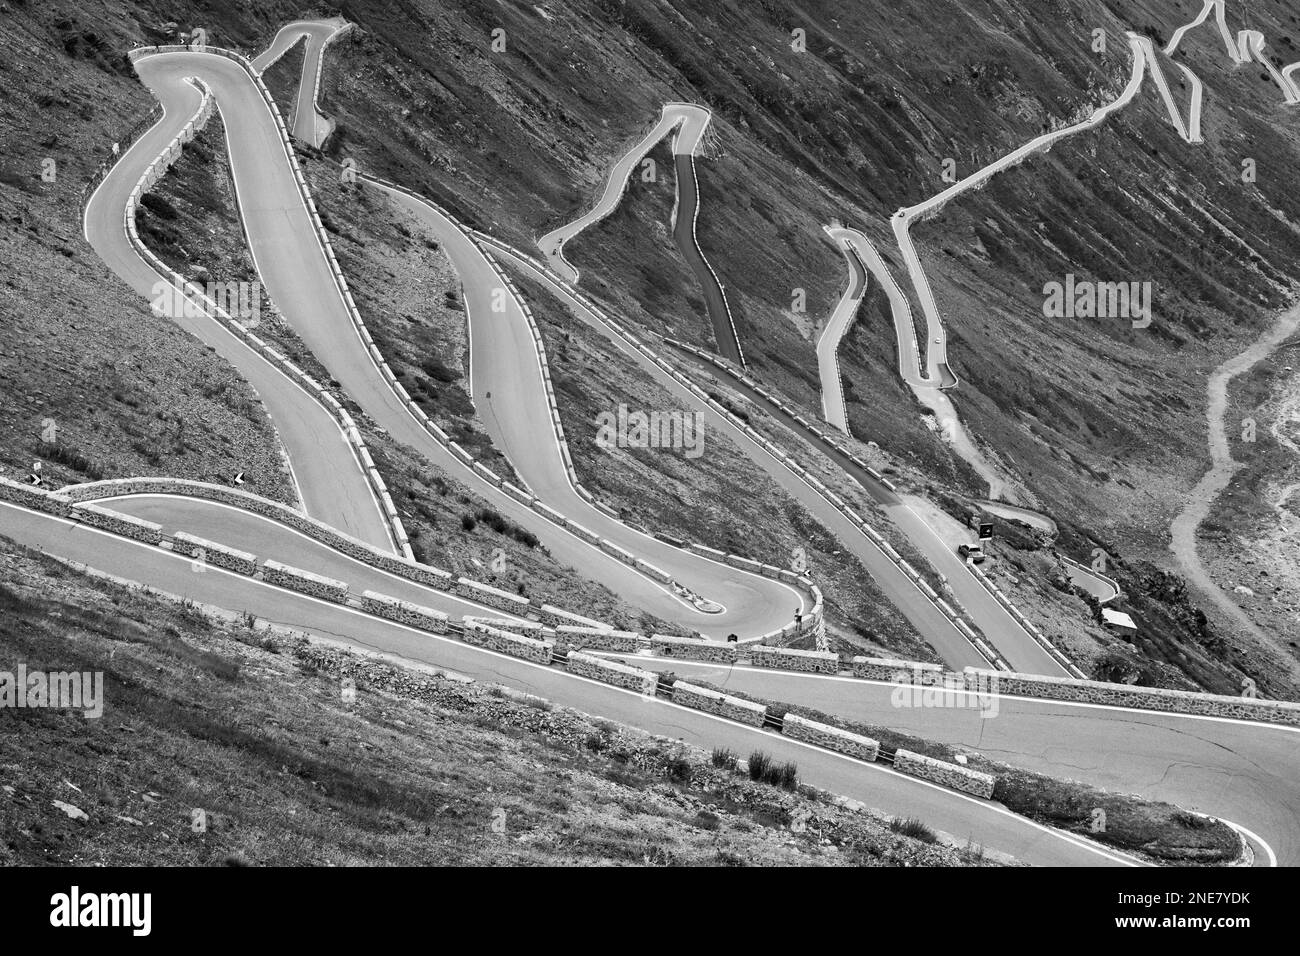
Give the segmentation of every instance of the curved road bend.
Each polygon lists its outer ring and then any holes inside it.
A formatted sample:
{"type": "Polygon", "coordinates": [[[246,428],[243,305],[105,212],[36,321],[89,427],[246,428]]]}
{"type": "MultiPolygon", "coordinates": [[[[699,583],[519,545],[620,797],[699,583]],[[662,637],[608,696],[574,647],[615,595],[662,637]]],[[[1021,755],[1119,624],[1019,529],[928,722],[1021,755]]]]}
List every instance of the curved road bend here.
{"type": "Polygon", "coordinates": [[[168,535],[181,531],[254,554],[260,559],[268,558],[346,583],[354,595],[371,590],[443,612],[454,618],[470,615],[520,619],[515,615],[430,588],[362,562],[274,520],[222,503],[168,494],[134,494],[94,501],[113,510],[160,524],[168,535]]]}
{"type": "Polygon", "coordinates": [[[1258,30],[1242,30],[1239,35],[1239,42],[1242,52],[1248,51],[1261,66],[1263,66],[1280,89],[1287,105],[1293,105],[1300,101],[1300,94],[1293,83],[1286,74],[1279,70],[1264,51],[1266,41],[1264,35],[1258,30]]]}
{"type": "MultiPolygon", "coordinates": [[[[911,390],[919,403],[931,410],[944,432],[944,439],[962,459],[966,461],[988,485],[991,497],[1005,495],[1014,485],[1013,481],[985,457],[963,425],[950,398],[945,391],[949,379],[927,377],[921,370],[920,349],[911,307],[889,268],[869,238],[858,230],[841,227],[827,231],[847,250],[851,250],[858,262],[867,268],[886,293],[894,325],[897,346],[899,375],[911,390]]],[[[820,371],[823,377],[827,374],[824,368],[820,371]]],[[[822,354],[819,347],[819,365],[822,354]]]]}
{"type": "Polygon", "coordinates": [[[325,44],[349,25],[342,17],[329,20],[298,21],[286,25],[278,31],[270,47],[252,61],[253,69],[261,74],[302,38],[306,38],[303,63],[294,112],[289,128],[295,137],[319,148],[333,129],[333,121],[316,110],[315,97],[318,88],[325,44]]]}
{"type": "MultiPolygon", "coordinates": [[[[463,286],[470,341],[470,385],[473,401],[494,444],[511,462],[530,492],[560,513],[663,570],[704,597],[727,608],[722,614],[703,614],[671,594],[666,588],[635,572],[598,549],[556,528],[525,506],[484,482],[509,516],[529,526],[563,560],[628,597],[633,604],[713,637],[722,638],[733,631],[746,637],[776,631],[790,621],[796,608],[807,610],[800,592],[784,583],[719,564],[627,526],[598,509],[580,495],[572,483],[551,421],[551,407],[532,332],[519,301],[502,281],[483,251],[438,209],[420,199],[369,180],[361,180],[428,226],[453,264],[463,286]]],[[[463,472],[465,467],[427,436],[404,439],[422,449],[432,460],[463,472]]]]}
{"type": "Polygon", "coordinates": [[[1281,72],[1284,78],[1290,83],[1292,91],[1300,98],[1300,80],[1295,79],[1294,75],[1300,68],[1300,60],[1283,68],[1281,72]]]}
{"type": "Polygon", "coordinates": [[[661,139],[682,124],[683,133],[673,139],[674,154],[683,149],[690,155],[697,147],[710,118],[707,109],[691,104],[671,103],[664,105],[659,119],[646,135],[619,158],[611,168],[601,194],[593,208],[580,217],[542,236],[537,243],[549,266],[569,282],[577,284],[579,271],[568,262],[563,253],[564,244],[593,224],[608,215],[618,205],[634,166],[661,139]]]}
{"type": "Polygon", "coordinates": [[[968,797],[873,765],[816,749],[781,736],[575,676],[559,669],[510,658],[214,568],[194,574],[188,559],[160,549],[0,502],[0,518],[6,533],[20,543],[87,564],[111,567],[113,574],[200,602],[249,612],[261,620],[294,628],[364,651],[380,652],[493,681],[502,681],[571,707],[706,748],[725,746],[743,754],[759,747],[776,759],[797,762],[802,780],[897,816],[918,817],[939,830],[1012,855],[1030,864],[1083,866],[1125,864],[1125,857],[1023,819],[997,804],[968,797]]]}
{"type": "Polygon", "coordinates": [[[804,705],[834,715],[969,749],[1001,762],[1061,778],[1070,778],[1115,792],[1133,793],[1236,822],[1268,841],[1282,865],[1300,865],[1300,754],[1300,728],[999,695],[995,714],[984,718],[975,706],[906,706],[909,695],[894,685],[837,677],[627,655],[604,654],[653,671],[672,670],[685,679],[698,679],[739,692],[804,705]]]}
{"type": "MultiPolygon", "coordinates": [[[[395,551],[387,521],[352,448],[333,416],[300,386],[213,318],[178,320],[179,324],[237,369],[257,393],[274,422],[291,465],[297,489],[306,513],[374,546],[395,551]]],[[[132,247],[122,226],[129,196],[146,169],[201,106],[201,93],[183,78],[195,73],[195,64],[238,66],[217,55],[187,53],[141,58],[136,68],[164,109],[163,119],[143,134],[117,162],[87,203],[84,218],[84,236],[107,266],[131,288],[151,301],[160,276],[132,247]]],[[[285,316],[312,316],[318,294],[301,295],[299,290],[262,271],[268,292],[285,316]]],[[[272,157],[281,153],[277,133],[275,140],[245,138],[231,159],[259,149],[272,157]]],[[[261,211],[271,218],[286,204],[264,194],[261,211]]],[[[228,125],[242,109],[230,110],[228,101],[224,114],[228,125]]],[[[255,136],[258,130],[240,130],[234,136],[255,136]]],[[[290,204],[298,204],[296,192],[290,192],[290,204]]]]}
{"type": "MultiPolygon", "coordinates": [[[[845,515],[758,444],[641,353],[627,345],[564,286],[556,283],[524,257],[501,249],[501,255],[564,301],[581,319],[600,332],[676,399],[700,411],[708,427],[726,435],[782,488],[803,506],[860,560],[880,589],[951,667],[989,667],[988,662],[920,589],[845,515]]],[[[968,572],[964,564],[910,508],[864,473],[856,474],[854,465],[844,456],[827,447],[822,450],[856,479],[873,499],[880,503],[917,547],[954,581],[954,591],[971,616],[1013,666],[1031,673],[1066,676],[1060,665],[1038,645],[968,572]]],[[[763,403],[774,416],[782,417],[778,409],[763,403]]]]}
{"type": "Polygon", "coordinates": [[[1177,50],[1184,36],[1191,30],[1199,27],[1206,22],[1211,11],[1215,13],[1217,29],[1229,56],[1235,62],[1242,62],[1242,56],[1227,26],[1224,0],[1204,0],[1202,9],[1194,20],[1177,28],[1172,35],[1164,51],[1167,55],[1172,56],[1177,50]]]}
{"type": "Polygon", "coordinates": [[[708,109],[693,104],[669,103],[663,106],[660,118],[647,134],[620,157],[611,168],[601,194],[593,208],[582,216],[542,236],[537,243],[549,266],[570,283],[577,284],[579,272],[563,255],[564,244],[613,211],[621,200],[633,168],[655,144],[671,132],[676,188],[672,227],[675,244],[700,285],[719,352],[738,365],[744,366],[743,355],[723,287],[699,245],[696,228],[699,210],[698,183],[694,159],[711,118],[708,109]]]}
{"type": "Polygon", "coordinates": [[[1211,467],[1187,496],[1185,506],[1172,522],[1170,547],[1175,561],[1188,579],[1226,615],[1257,640],[1269,647],[1276,647],[1279,642],[1277,637],[1267,635],[1215,581],[1200,559],[1198,551],[1197,529],[1208,516],[1213,503],[1242,466],[1233,459],[1225,425],[1229,382],[1270,355],[1300,329],[1300,306],[1296,306],[1282,316],[1245,350],[1222,363],[1212,374],[1207,384],[1207,428],[1211,467]]]}
{"type": "Polygon", "coordinates": [[[849,268],[849,282],[818,338],[816,346],[820,383],[823,419],[847,436],[849,429],[837,354],[839,346],[852,324],[867,289],[867,280],[865,268],[852,246],[835,228],[824,225],[823,229],[841,251],[849,268]]]}

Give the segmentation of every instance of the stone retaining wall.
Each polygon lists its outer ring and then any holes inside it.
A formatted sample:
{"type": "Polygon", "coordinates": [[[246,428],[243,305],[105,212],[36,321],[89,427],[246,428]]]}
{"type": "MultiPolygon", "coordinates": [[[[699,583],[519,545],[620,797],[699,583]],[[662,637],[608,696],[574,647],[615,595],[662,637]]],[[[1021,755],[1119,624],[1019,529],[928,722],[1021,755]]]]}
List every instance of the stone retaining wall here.
{"type": "Polygon", "coordinates": [[[1211,694],[1065,678],[1055,678],[966,667],[963,675],[968,687],[979,681],[1000,693],[1050,699],[1114,705],[1141,709],[1232,718],[1295,726],[1300,726],[1300,703],[1211,694]]]}
{"type": "Polygon", "coordinates": [[[944,677],[948,673],[942,665],[928,663],[890,659],[880,659],[857,656],[851,660],[851,669],[854,677],[865,679],[928,685],[938,685],[944,683],[944,677]]]}
{"type": "Polygon", "coordinates": [[[654,635],[649,639],[650,647],[662,656],[722,663],[733,664],[737,661],[739,653],[738,645],[731,643],[723,643],[707,642],[685,638],[660,635],[654,635]]]}
{"type": "Polygon", "coordinates": [[[271,560],[266,560],[263,565],[263,578],[266,582],[316,597],[340,603],[346,602],[349,588],[345,583],[271,560]]]}
{"type": "MultiPolygon", "coordinates": [[[[61,490],[60,494],[75,502],[135,494],[169,494],[219,502],[268,518],[299,531],[316,541],[364,563],[447,594],[454,594],[521,615],[530,609],[538,610],[545,624],[569,623],[602,628],[608,627],[601,622],[545,604],[537,605],[522,597],[465,579],[462,586],[450,572],[386,553],[278,502],[250,493],[215,484],[170,478],[129,478],[74,485],[61,490]]],[[[16,485],[16,495],[25,493],[23,486],[16,485]]],[[[5,488],[0,484],[0,496],[5,496],[5,488]]]]}
{"type": "Polygon", "coordinates": [[[190,557],[201,559],[204,563],[251,576],[255,574],[257,569],[256,557],[251,553],[240,551],[181,531],[172,535],[172,552],[190,557]]]}
{"type": "Polygon", "coordinates": [[[110,532],[152,545],[159,545],[163,538],[162,528],[159,524],[90,504],[82,504],[74,507],[70,516],[89,526],[110,532]]]}
{"type": "Polygon", "coordinates": [[[689,707],[738,721],[753,726],[762,727],[766,713],[765,706],[681,681],[677,681],[673,686],[672,695],[673,702],[689,707]]]}
{"type": "Polygon", "coordinates": [[[72,499],[64,493],[48,491],[0,477],[0,498],[31,509],[66,517],[71,514],[72,499]]]}
{"type": "Polygon", "coordinates": [[[658,679],[655,673],[577,651],[571,651],[567,656],[567,669],[572,673],[605,683],[633,690],[650,697],[655,695],[658,679]]]}
{"type": "Polygon", "coordinates": [[[994,776],[909,751],[899,749],[895,755],[894,766],[895,770],[986,799],[991,799],[996,781],[994,776]]]}
{"type": "Polygon", "coordinates": [[[840,661],[837,654],[829,652],[770,647],[759,644],[749,647],[750,662],[753,666],[777,668],[797,671],[835,674],[840,670],[840,661]]]}
{"type": "Polygon", "coordinates": [[[534,661],[543,664],[550,664],[553,656],[554,642],[509,633],[494,627],[479,623],[466,621],[461,638],[467,643],[501,653],[534,661]]]}
{"type": "Polygon", "coordinates": [[[466,578],[461,577],[456,580],[455,593],[460,596],[499,610],[504,610],[523,615],[530,609],[531,604],[527,598],[466,578]]]}
{"type": "Polygon", "coordinates": [[[873,762],[878,758],[879,744],[876,740],[847,731],[840,728],[806,719],[795,714],[787,713],[782,722],[782,731],[783,735],[864,760],[873,762]]]}
{"type": "Polygon", "coordinates": [[[649,643],[640,633],[565,625],[556,627],[557,635],[568,642],[570,646],[581,649],[594,649],[617,652],[634,653],[649,643]]]}
{"type": "Polygon", "coordinates": [[[404,624],[437,633],[445,633],[447,629],[448,616],[442,612],[386,595],[367,590],[363,592],[360,601],[362,608],[372,614],[404,624]]]}

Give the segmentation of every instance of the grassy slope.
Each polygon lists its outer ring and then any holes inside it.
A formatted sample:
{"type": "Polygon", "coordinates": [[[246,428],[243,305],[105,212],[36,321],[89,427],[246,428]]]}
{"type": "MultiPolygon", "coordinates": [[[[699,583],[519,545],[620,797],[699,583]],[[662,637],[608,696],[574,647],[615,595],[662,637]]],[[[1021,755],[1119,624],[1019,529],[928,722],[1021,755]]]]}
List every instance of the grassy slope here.
{"type": "Polygon", "coordinates": [[[168,865],[413,865],[446,864],[510,865],[955,865],[980,862],[980,855],[893,834],[880,816],[843,808],[805,787],[795,794],[711,766],[701,751],[494,688],[384,665],[358,656],[206,618],[195,610],[93,578],[0,540],[0,658],[6,668],[104,672],[106,707],[102,719],[46,710],[0,710],[3,780],[0,797],[0,865],[168,865]],[[344,700],[344,676],[355,682],[355,700],[344,700]],[[54,801],[73,806],[87,818],[72,819],[54,801]],[[204,811],[204,828],[194,828],[194,810],[204,811]]]}

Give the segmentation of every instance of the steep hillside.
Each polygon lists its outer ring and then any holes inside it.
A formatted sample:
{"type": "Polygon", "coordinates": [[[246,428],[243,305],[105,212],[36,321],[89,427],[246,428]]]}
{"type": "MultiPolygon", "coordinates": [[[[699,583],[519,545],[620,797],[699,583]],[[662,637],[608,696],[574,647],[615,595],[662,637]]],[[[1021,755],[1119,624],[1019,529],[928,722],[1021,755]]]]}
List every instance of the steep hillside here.
{"type": "Polygon", "coordinates": [[[701,751],[549,704],[546,700],[441,674],[409,670],[239,623],[212,620],[197,610],[84,575],[0,539],[0,660],[32,670],[103,673],[102,716],[44,709],[0,709],[3,779],[0,797],[0,865],[38,865],[985,865],[982,851],[946,845],[893,832],[882,815],[849,809],[806,787],[791,792],[716,766],[701,751]]]}

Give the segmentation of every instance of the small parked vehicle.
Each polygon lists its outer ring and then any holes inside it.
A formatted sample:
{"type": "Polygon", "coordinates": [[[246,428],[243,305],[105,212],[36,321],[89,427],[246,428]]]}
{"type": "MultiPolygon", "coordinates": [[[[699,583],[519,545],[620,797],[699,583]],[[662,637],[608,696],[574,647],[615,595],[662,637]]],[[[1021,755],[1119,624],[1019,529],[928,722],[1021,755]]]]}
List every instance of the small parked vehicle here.
{"type": "Polygon", "coordinates": [[[976,564],[980,564],[984,562],[986,557],[981,544],[961,544],[958,548],[958,553],[970,563],[976,564]]]}

